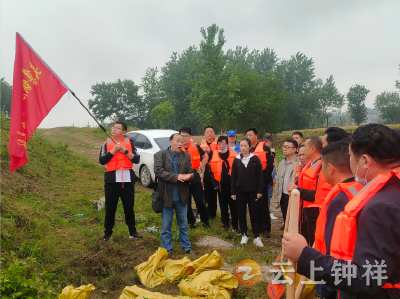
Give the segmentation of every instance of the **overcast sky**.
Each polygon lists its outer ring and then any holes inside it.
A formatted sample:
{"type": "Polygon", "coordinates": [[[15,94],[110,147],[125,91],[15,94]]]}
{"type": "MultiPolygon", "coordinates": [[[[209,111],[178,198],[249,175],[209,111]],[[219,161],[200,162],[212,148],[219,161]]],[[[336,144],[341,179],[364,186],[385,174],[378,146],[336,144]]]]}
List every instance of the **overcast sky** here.
{"type": "MultiPolygon", "coordinates": [[[[375,96],[384,91],[395,91],[395,79],[399,80],[400,48],[400,1],[396,0],[334,0],[253,0],[245,1],[227,0],[223,1],[211,0],[194,1],[186,0],[175,1],[129,0],[106,1],[100,0],[66,0],[62,1],[26,0],[2,0],[0,4],[0,54],[0,76],[12,85],[13,68],[15,53],[15,33],[19,32],[75,93],[87,104],[90,88],[95,83],[115,81],[119,78],[130,79],[139,85],[147,67],[162,67],[169,59],[173,51],[181,52],[191,45],[198,46],[201,40],[200,28],[216,24],[225,30],[226,45],[225,50],[239,46],[262,50],[267,47],[274,50],[280,59],[287,59],[299,51],[314,59],[316,76],[325,79],[332,74],[341,93],[346,93],[353,84],[365,85],[371,91],[367,99],[367,106],[372,108],[375,96]]],[[[86,112],[73,97],[65,95],[41,124],[42,128],[65,126],[81,126],[94,123],[86,112]]]]}

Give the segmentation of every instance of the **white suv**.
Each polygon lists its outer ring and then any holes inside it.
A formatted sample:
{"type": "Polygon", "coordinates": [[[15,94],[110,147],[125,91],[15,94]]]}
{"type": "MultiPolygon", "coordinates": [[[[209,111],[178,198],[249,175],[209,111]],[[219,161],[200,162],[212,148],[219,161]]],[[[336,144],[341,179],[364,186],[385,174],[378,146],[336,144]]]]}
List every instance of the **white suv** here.
{"type": "Polygon", "coordinates": [[[140,154],[140,164],[133,164],[133,170],[136,176],[140,178],[141,182],[144,187],[148,187],[155,181],[154,166],[154,154],[158,152],[159,150],[168,148],[170,146],[169,139],[171,135],[179,132],[172,130],[168,130],[153,129],[149,130],[145,130],[131,131],[124,136],[131,138],[133,141],[138,153],[140,154]]]}

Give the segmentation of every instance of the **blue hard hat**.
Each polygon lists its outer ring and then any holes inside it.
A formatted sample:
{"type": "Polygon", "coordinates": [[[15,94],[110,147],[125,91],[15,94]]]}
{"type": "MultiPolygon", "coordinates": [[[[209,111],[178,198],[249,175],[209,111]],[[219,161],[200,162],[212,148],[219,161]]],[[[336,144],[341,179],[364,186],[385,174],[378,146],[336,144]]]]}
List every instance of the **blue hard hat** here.
{"type": "Polygon", "coordinates": [[[227,132],[227,136],[237,136],[236,132],[234,131],[236,130],[230,130],[227,132]]]}

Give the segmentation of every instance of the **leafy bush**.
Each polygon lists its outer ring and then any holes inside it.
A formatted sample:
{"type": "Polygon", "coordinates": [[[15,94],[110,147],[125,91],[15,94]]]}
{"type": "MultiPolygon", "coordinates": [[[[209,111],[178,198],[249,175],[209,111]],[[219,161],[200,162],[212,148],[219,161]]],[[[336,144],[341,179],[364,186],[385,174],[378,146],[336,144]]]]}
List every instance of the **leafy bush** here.
{"type": "Polygon", "coordinates": [[[43,270],[39,272],[36,267],[36,259],[31,257],[26,258],[26,261],[20,260],[16,257],[14,252],[11,252],[10,262],[7,262],[6,258],[1,258],[2,263],[1,284],[2,298],[6,299],[11,298],[41,298],[45,299],[49,298],[53,298],[57,295],[51,284],[56,282],[51,274],[43,270]]]}

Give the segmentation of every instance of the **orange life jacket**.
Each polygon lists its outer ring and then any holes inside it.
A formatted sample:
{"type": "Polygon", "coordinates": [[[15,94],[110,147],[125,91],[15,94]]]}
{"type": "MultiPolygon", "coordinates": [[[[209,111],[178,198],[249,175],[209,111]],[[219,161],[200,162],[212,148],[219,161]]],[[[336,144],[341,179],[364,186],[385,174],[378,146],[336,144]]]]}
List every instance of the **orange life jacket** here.
{"type": "Polygon", "coordinates": [[[209,146],[208,144],[206,139],[202,139],[201,141],[201,145],[200,145],[202,149],[203,149],[208,146],[210,147],[210,149],[211,151],[218,150],[218,148],[217,139],[215,139],[209,146]]]}
{"type": "MultiPolygon", "coordinates": [[[[218,181],[219,182],[221,181],[222,167],[222,163],[226,163],[219,155],[219,150],[214,150],[213,153],[211,161],[210,160],[211,171],[214,175],[214,179],[218,181]]],[[[232,148],[228,148],[229,154],[228,160],[229,168],[229,174],[230,176],[231,172],[233,161],[237,154],[232,148]]]]}
{"type": "Polygon", "coordinates": [[[336,184],[331,190],[325,199],[321,207],[320,213],[316,223],[315,240],[315,248],[324,254],[326,254],[325,231],[326,224],[327,218],[327,211],[330,203],[342,190],[346,194],[349,200],[352,200],[354,197],[364,186],[358,182],[352,180],[352,182],[336,184]]]}
{"type": "MultiPolygon", "coordinates": [[[[331,242],[331,256],[338,259],[342,259],[346,261],[353,261],[353,255],[356,243],[357,233],[357,224],[356,219],[357,215],[370,199],[386,184],[388,180],[394,176],[397,176],[400,180],[400,170],[394,171],[394,170],[385,174],[381,174],[377,176],[358,193],[346,206],[343,212],[338,215],[336,219],[331,242]]],[[[381,288],[400,288],[400,283],[394,284],[387,283],[381,288]]]]}
{"type": "Polygon", "coordinates": [[[329,184],[328,183],[325,178],[323,173],[322,170],[319,173],[318,182],[316,188],[315,202],[313,203],[309,203],[311,204],[306,206],[309,208],[310,207],[321,207],[325,199],[331,190],[332,190],[333,186],[329,184]]]}
{"type": "MultiPolygon", "coordinates": [[[[118,169],[132,169],[133,164],[126,154],[120,153],[121,152],[116,152],[112,158],[106,165],[106,172],[114,171],[118,169]]],[[[129,152],[132,152],[132,147],[129,138],[125,138],[121,141],[120,145],[124,146],[129,152]]],[[[115,144],[111,139],[112,138],[107,138],[106,141],[107,148],[107,152],[109,152],[114,148],[115,144]]]]}
{"type": "Polygon", "coordinates": [[[265,170],[267,166],[267,162],[266,153],[268,152],[264,151],[263,147],[265,144],[265,142],[259,142],[254,151],[253,154],[258,156],[261,162],[262,166],[262,170],[265,170]]]}
{"type": "Polygon", "coordinates": [[[182,150],[189,153],[191,157],[192,168],[195,170],[199,168],[200,166],[200,158],[201,160],[200,154],[198,150],[197,146],[194,141],[190,141],[187,151],[183,146],[182,149],[182,150]]]}
{"type": "MultiPolygon", "coordinates": [[[[311,161],[308,162],[304,167],[303,171],[300,173],[298,181],[298,186],[301,188],[309,190],[316,190],[317,187],[316,184],[318,176],[318,173],[321,167],[321,161],[317,159],[311,167],[311,161]]],[[[316,197],[314,202],[302,201],[304,200],[300,199],[303,206],[303,208],[320,206],[322,204],[323,198],[319,197],[319,198],[316,197]]]]}

